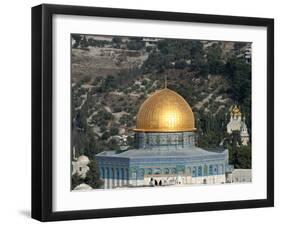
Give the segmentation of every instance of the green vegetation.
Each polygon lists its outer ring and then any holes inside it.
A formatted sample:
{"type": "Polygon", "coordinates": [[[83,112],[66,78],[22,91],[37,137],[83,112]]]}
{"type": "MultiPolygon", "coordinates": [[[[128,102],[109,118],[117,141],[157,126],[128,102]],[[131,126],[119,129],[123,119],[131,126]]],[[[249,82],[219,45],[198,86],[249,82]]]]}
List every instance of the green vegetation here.
{"type": "Polygon", "coordinates": [[[134,40],[130,41],[127,43],[127,48],[130,50],[139,50],[143,48],[144,46],[143,42],[134,40]]]}
{"type": "Polygon", "coordinates": [[[122,115],[122,116],[119,121],[121,124],[129,127],[132,126],[133,122],[132,116],[127,114],[126,114],[122,115]]]}
{"type": "Polygon", "coordinates": [[[207,56],[207,61],[209,70],[209,74],[220,74],[224,72],[224,63],[222,57],[222,48],[217,44],[213,44],[209,50],[208,49],[207,56]]]}
{"type": "Polygon", "coordinates": [[[188,40],[178,40],[166,39],[158,42],[157,46],[159,51],[153,51],[149,56],[143,67],[146,72],[162,72],[166,69],[172,69],[170,68],[180,69],[184,69],[190,66],[190,67],[199,71],[206,69],[203,67],[204,61],[204,55],[203,46],[201,42],[188,40]],[[187,61],[191,61],[188,65],[187,61]]]}
{"type": "Polygon", "coordinates": [[[71,188],[72,190],[76,187],[82,183],[84,183],[84,179],[82,179],[77,173],[73,175],[72,174],[71,181],[71,188]]]}
{"type": "Polygon", "coordinates": [[[111,127],[113,128],[110,128],[110,135],[113,136],[118,134],[119,130],[119,129],[115,127],[111,127]]]}
{"type": "Polygon", "coordinates": [[[102,110],[99,110],[97,114],[92,117],[93,122],[98,126],[107,126],[109,122],[109,121],[113,119],[113,115],[109,112],[104,109],[100,109],[102,110]]]}
{"type": "Polygon", "coordinates": [[[207,148],[214,148],[219,146],[221,141],[227,136],[226,130],[226,126],[228,122],[228,119],[222,113],[214,116],[214,115],[210,113],[206,114],[200,112],[195,115],[196,119],[196,125],[198,133],[198,144],[200,147],[207,148]]]}
{"type": "Polygon", "coordinates": [[[95,47],[103,47],[108,44],[109,44],[109,42],[105,40],[96,40],[90,37],[90,38],[85,37],[88,35],[86,35],[72,34],[72,38],[74,41],[73,45],[72,46],[73,48],[77,48],[86,49],[90,46],[95,47]]]}
{"type": "Polygon", "coordinates": [[[84,179],[77,174],[72,175],[71,188],[72,190],[76,187],[82,183],[85,183],[89,185],[93,188],[101,188],[103,184],[103,182],[100,178],[99,171],[96,160],[95,159],[91,159],[89,165],[88,163],[89,170],[86,174],[86,176],[84,179]]]}
{"type": "Polygon", "coordinates": [[[73,45],[73,48],[77,48],[79,45],[82,38],[82,36],[77,34],[72,34],[72,37],[74,40],[75,41],[73,45]]]}
{"type": "Polygon", "coordinates": [[[87,48],[89,45],[85,35],[84,35],[81,41],[80,40],[80,44],[81,48],[87,48]]]}
{"type": "Polygon", "coordinates": [[[100,178],[99,171],[97,163],[95,159],[91,159],[90,163],[88,164],[89,170],[86,175],[84,182],[89,185],[93,188],[101,188],[102,184],[103,186],[103,182],[100,178]]]}
{"type": "Polygon", "coordinates": [[[112,137],[118,134],[129,135],[127,139],[127,145],[132,146],[134,142],[131,130],[135,125],[136,114],[140,106],[150,93],[164,87],[164,77],[167,76],[168,87],[183,96],[191,106],[196,118],[197,138],[198,146],[205,148],[214,148],[222,145],[222,148],[228,148],[230,153],[230,163],[236,167],[245,168],[251,168],[251,145],[246,147],[239,145],[239,140],[235,141],[226,132],[226,126],[229,120],[229,107],[234,104],[238,105],[246,119],[248,130],[251,137],[251,65],[246,63],[241,54],[247,43],[236,43],[226,49],[223,42],[213,41],[208,42],[189,40],[164,39],[157,42],[155,46],[146,47],[142,38],[130,38],[125,40],[121,37],[115,37],[110,41],[98,40],[82,35],[72,35],[73,41],[73,48],[81,58],[73,58],[75,65],[73,72],[78,80],[73,79],[72,94],[72,143],[76,148],[78,155],[84,154],[93,159],[95,154],[105,150],[120,150],[120,143],[112,137]],[[126,69],[121,66],[118,70],[114,70],[109,67],[102,67],[90,59],[87,52],[79,49],[91,46],[102,48],[107,47],[117,49],[118,54],[126,55],[122,61],[132,64],[126,69]],[[132,53],[146,54],[143,63],[135,66],[136,58],[131,58],[122,50],[132,53]],[[98,72],[92,73],[89,65],[96,67],[98,72]],[[87,88],[86,84],[92,86],[87,88]]]}
{"type": "Polygon", "coordinates": [[[227,145],[227,147],[229,151],[229,160],[230,164],[233,164],[235,168],[250,169],[251,167],[251,145],[245,146],[241,146],[241,142],[239,139],[238,133],[236,132],[234,132],[230,137],[230,141],[227,145]]]}

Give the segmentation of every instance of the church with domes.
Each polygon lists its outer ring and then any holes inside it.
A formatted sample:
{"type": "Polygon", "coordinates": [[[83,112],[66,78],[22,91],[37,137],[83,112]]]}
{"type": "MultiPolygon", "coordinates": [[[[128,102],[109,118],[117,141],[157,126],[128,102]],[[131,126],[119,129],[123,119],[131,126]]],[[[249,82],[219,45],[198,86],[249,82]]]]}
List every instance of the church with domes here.
{"type": "Polygon", "coordinates": [[[243,146],[247,146],[249,142],[249,135],[247,127],[245,121],[245,116],[242,120],[242,114],[239,109],[236,105],[232,107],[230,111],[230,120],[228,124],[227,125],[227,132],[228,134],[232,134],[234,131],[238,131],[239,135],[240,135],[241,143],[243,146]]]}
{"type": "Polygon", "coordinates": [[[205,150],[196,146],[196,132],[194,115],[191,108],[184,98],[177,93],[167,88],[165,88],[157,91],[146,100],[141,106],[137,115],[135,133],[134,138],[135,144],[133,149],[122,151],[118,150],[104,151],[96,155],[96,158],[100,172],[100,177],[104,182],[104,189],[125,187],[152,186],[178,186],[196,184],[218,184],[227,182],[227,176],[232,173],[233,168],[228,162],[229,157],[227,149],[223,150],[219,149],[213,150],[205,150]]]}

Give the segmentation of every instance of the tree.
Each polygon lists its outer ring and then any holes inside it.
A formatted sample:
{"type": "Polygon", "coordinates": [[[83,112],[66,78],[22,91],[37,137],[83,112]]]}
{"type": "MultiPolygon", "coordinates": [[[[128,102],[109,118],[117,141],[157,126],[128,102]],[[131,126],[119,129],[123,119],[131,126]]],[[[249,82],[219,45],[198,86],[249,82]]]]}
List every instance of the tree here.
{"type": "Polygon", "coordinates": [[[131,40],[131,41],[127,43],[127,48],[130,50],[142,50],[140,49],[144,48],[144,42],[135,40],[131,40]]]}
{"type": "Polygon", "coordinates": [[[247,104],[246,108],[250,109],[250,107],[247,103],[247,99],[251,99],[251,65],[245,63],[242,59],[232,58],[227,61],[227,62],[225,66],[225,74],[228,78],[232,84],[231,87],[230,91],[234,100],[242,104],[247,104]]]}
{"type": "Polygon", "coordinates": [[[76,34],[72,34],[72,37],[75,41],[74,45],[73,43],[73,48],[75,48],[79,47],[81,39],[82,39],[81,35],[76,34]]]}
{"type": "Polygon", "coordinates": [[[120,148],[119,143],[118,145],[118,140],[113,138],[114,139],[110,139],[108,143],[108,148],[111,150],[119,150],[120,148]]]}
{"type": "Polygon", "coordinates": [[[113,127],[109,130],[111,131],[109,132],[111,136],[117,135],[119,133],[119,129],[115,127],[113,127]]]}
{"type": "Polygon", "coordinates": [[[175,69],[183,69],[187,67],[187,64],[185,60],[182,59],[175,62],[175,69]]]}
{"type": "Polygon", "coordinates": [[[146,52],[151,52],[153,49],[153,47],[151,46],[147,46],[146,48],[146,52]]]}
{"type": "Polygon", "coordinates": [[[129,127],[130,126],[132,126],[133,122],[132,116],[128,114],[125,114],[121,116],[119,120],[119,124],[120,122],[121,124],[129,127]]]}
{"type": "Polygon", "coordinates": [[[76,128],[80,130],[86,130],[87,124],[86,117],[81,110],[79,110],[75,112],[73,116],[73,128],[76,128]]]}
{"type": "Polygon", "coordinates": [[[251,156],[251,145],[245,146],[240,146],[235,148],[237,149],[233,150],[233,147],[230,145],[228,145],[229,155],[229,162],[234,165],[234,168],[249,169],[252,167],[251,162],[252,157],[251,156]]]}
{"type": "Polygon", "coordinates": [[[246,46],[248,44],[245,42],[235,42],[234,45],[234,50],[238,52],[239,53],[240,53],[240,49],[246,46]]]}
{"type": "Polygon", "coordinates": [[[144,63],[142,67],[145,73],[146,72],[163,72],[165,68],[166,69],[170,67],[171,63],[173,60],[173,56],[169,55],[162,54],[158,52],[154,51],[153,52],[149,54],[148,58],[144,63]]]}
{"type": "Polygon", "coordinates": [[[178,60],[182,59],[186,60],[190,58],[191,54],[191,50],[194,44],[195,43],[199,41],[182,40],[170,39],[165,39],[160,41],[159,41],[157,46],[160,51],[161,54],[168,55],[172,56],[173,60],[178,60]]]}
{"type": "Polygon", "coordinates": [[[222,57],[222,50],[220,46],[218,45],[214,45],[208,50],[207,57],[207,58],[209,66],[209,70],[210,74],[218,74],[222,73],[224,68],[224,64],[221,57],[222,57]]]}
{"type": "Polygon", "coordinates": [[[191,60],[191,64],[192,68],[195,72],[199,72],[200,75],[205,76],[209,74],[209,65],[205,58],[204,57],[201,53],[194,53],[194,54],[191,60]]]}
{"type": "Polygon", "coordinates": [[[105,127],[107,126],[109,121],[115,118],[114,117],[114,116],[109,112],[104,109],[100,109],[97,114],[92,117],[94,120],[95,124],[101,127],[105,127]]]}
{"type": "Polygon", "coordinates": [[[106,133],[105,131],[101,137],[102,140],[106,140],[110,137],[110,133],[106,131],[106,133]]]}
{"type": "Polygon", "coordinates": [[[239,131],[233,131],[232,134],[232,162],[235,168],[238,168],[239,164],[238,148],[239,142],[239,131]]]}
{"type": "Polygon", "coordinates": [[[72,174],[71,181],[71,188],[72,190],[79,185],[85,181],[76,173],[73,175],[72,174]]]}
{"type": "Polygon", "coordinates": [[[87,48],[88,46],[88,42],[86,37],[84,34],[84,36],[80,43],[82,49],[83,48],[87,48]]]}
{"type": "Polygon", "coordinates": [[[238,166],[239,168],[248,169],[252,168],[251,161],[251,146],[249,145],[247,146],[240,146],[238,149],[238,166]]]}
{"type": "Polygon", "coordinates": [[[103,184],[103,182],[100,178],[99,170],[97,161],[95,159],[91,159],[89,165],[88,163],[89,170],[86,175],[85,182],[85,183],[89,185],[93,188],[101,188],[103,184]]]}
{"type": "Polygon", "coordinates": [[[112,90],[117,88],[117,82],[115,77],[111,75],[109,75],[103,80],[102,78],[101,82],[101,86],[99,88],[98,92],[104,93],[102,92],[108,92],[112,90]]]}

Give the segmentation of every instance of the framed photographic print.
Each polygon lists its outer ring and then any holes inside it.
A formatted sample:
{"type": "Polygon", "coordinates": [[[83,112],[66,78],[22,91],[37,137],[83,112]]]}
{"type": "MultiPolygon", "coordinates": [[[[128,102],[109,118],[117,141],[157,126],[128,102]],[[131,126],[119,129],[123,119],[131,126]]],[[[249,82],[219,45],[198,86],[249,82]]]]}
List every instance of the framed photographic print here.
{"type": "Polygon", "coordinates": [[[273,19],[120,9],[42,4],[32,8],[32,217],[41,221],[46,221],[128,216],[260,207],[274,206],[274,90],[274,23],[273,19]]]}

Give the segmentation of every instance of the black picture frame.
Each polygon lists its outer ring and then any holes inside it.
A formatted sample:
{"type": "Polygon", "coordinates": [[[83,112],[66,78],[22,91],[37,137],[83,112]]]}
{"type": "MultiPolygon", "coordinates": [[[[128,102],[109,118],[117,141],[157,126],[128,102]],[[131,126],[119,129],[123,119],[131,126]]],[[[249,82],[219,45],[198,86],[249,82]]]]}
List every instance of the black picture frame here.
{"type": "Polygon", "coordinates": [[[111,8],[105,8],[43,4],[32,8],[32,218],[42,221],[70,220],[92,218],[100,218],[172,213],[204,211],[238,209],[264,207],[270,207],[274,206],[274,19],[261,18],[212,15],[138,10],[111,8]],[[53,197],[52,192],[52,121],[53,99],[52,89],[53,85],[52,72],[52,19],[54,14],[90,16],[118,18],[139,19],[188,22],[218,24],[229,25],[241,25],[267,27],[267,198],[263,199],[251,200],[201,203],[189,204],[178,204],[122,208],[99,209],[91,210],[79,210],[56,212],[52,210],[53,197]]]}

